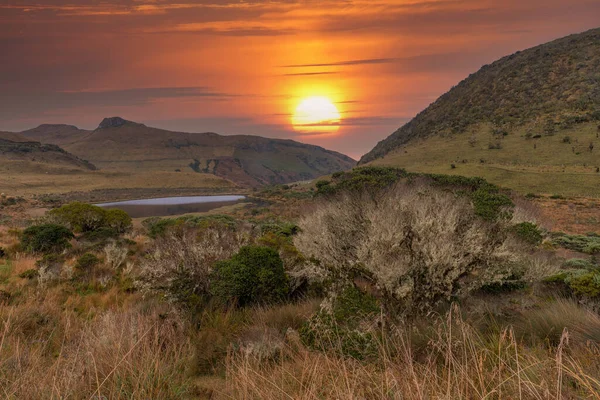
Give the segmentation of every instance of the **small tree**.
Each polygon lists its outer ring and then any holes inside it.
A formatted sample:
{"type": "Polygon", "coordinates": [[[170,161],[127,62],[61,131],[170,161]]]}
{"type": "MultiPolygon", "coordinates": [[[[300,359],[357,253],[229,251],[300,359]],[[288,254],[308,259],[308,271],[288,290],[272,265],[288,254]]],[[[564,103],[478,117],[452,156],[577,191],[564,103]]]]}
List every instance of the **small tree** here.
{"type": "Polygon", "coordinates": [[[125,211],[118,209],[105,210],[105,222],[108,227],[113,229],[119,233],[124,233],[131,229],[132,225],[132,219],[125,211]]]}
{"type": "Polygon", "coordinates": [[[100,207],[85,203],[75,202],[50,211],[48,215],[56,221],[69,227],[76,232],[89,232],[96,231],[103,228],[110,228],[119,233],[123,233],[130,229],[132,225],[131,219],[127,213],[121,210],[116,209],[106,210],[100,207]]]}
{"type": "Polygon", "coordinates": [[[104,226],[106,221],[106,211],[99,207],[93,205],[77,202],[72,203],[50,211],[48,215],[52,217],[57,221],[68,226],[75,232],[86,232],[93,231],[104,226]]]}
{"type": "Polygon", "coordinates": [[[88,272],[94,267],[98,265],[101,261],[97,256],[91,253],[86,253],[80,257],[77,261],[75,267],[78,271],[83,272],[88,272]]]}
{"type": "Polygon", "coordinates": [[[69,240],[74,237],[73,233],[67,228],[61,225],[53,224],[44,224],[42,225],[36,225],[29,227],[22,232],[21,245],[25,250],[32,253],[39,252],[46,253],[62,251],[70,246],[69,240]]]}
{"type": "Polygon", "coordinates": [[[245,246],[236,254],[229,259],[217,263],[212,274],[210,293],[225,304],[235,299],[238,305],[243,306],[254,304],[263,304],[279,302],[285,298],[288,293],[288,280],[284,270],[283,263],[278,253],[272,248],[256,246],[245,246]]]}

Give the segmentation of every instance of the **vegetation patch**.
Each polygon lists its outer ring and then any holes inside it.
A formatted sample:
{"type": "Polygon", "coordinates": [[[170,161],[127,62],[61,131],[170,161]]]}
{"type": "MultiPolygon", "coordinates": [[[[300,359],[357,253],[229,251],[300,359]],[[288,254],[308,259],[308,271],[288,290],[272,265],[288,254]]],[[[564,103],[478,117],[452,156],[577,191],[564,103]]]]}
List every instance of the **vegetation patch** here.
{"type": "Polygon", "coordinates": [[[300,329],[300,337],[305,345],[313,349],[326,352],[338,352],[344,356],[348,356],[360,360],[377,355],[378,342],[371,325],[382,309],[377,300],[354,286],[348,286],[339,293],[333,300],[330,308],[321,310],[307,321],[300,329]]]}
{"type": "Polygon", "coordinates": [[[496,186],[489,183],[482,178],[472,178],[455,175],[408,173],[404,169],[388,167],[367,166],[354,169],[350,171],[334,174],[331,181],[317,181],[317,195],[331,196],[343,192],[349,193],[358,192],[364,192],[372,194],[378,193],[400,181],[428,183],[453,192],[458,196],[466,196],[471,200],[475,209],[475,214],[487,220],[491,221],[502,218],[507,219],[511,217],[514,204],[511,199],[496,186]]]}
{"type": "Polygon", "coordinates": [[[40,225],[34,225],[29,227],[22,232],[21,243],[22,248],[29,252],[34,253],[38,252],[43,253],[58,252],[62,251],[70,246],[70,239],[74,238],[73,233],[67,228],[61,225],[53,224],[44,224],[40,225]]]}
{"type": "Polygon", "coordinates": [[[514,233],[522,240],[535,246],[539,245],[542,241],[544,236],[541,230],[537,226],[536,224],[529,222],[523,222],[514,226],[513,229],[514,233]]]}
{"type": "Polygon", "coordinates": [[[570,235],[562,233],[555,233],[552,241],[555,245],[572,250],[592,255],[600,253],[600,236],[594,233],[583,235],[570,235]]]}
{"type": "Polygon", "coordinates": [[[235,229],[238,223],[233,217],[226,215],[208,215],[204,216],[185,216],[174,218],[162,218],[154,217],[144,220],[142,224],[147,229],[149,237],[156,238],[164,235],[169,231],[186,228],[196,228],[205,229],[213,227],[221,227],[233,230],[235,229]]]}
{"type": "Polygon", "coordinates": [[[245,246],[229,259],[216,263],[212,273],[210,289],[212,295],[220,302],[224,304],[234,302],[241,306],[246,306],[254,304],[267,304],[280,302],[285,299],[289,291],[288,279],[283,268],[283,263],[277,251],[267,247],[253,246],[245,246]]]}
{"type": "Polygon", "coordinates": [[[132,228],[132,220],[126,212],[116,209],[106,209],[86,203],[74,202],[48,212],[48,217],[55,222],[67,226],[75,232],[91,232],[105,228],[111,229],[119,233],[123,233],[132,228]]]}

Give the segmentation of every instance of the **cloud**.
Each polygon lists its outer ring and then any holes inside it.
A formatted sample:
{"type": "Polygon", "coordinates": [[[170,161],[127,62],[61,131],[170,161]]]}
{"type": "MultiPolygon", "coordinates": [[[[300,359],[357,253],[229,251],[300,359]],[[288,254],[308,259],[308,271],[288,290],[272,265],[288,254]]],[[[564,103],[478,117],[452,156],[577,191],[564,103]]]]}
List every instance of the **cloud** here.
{"type": "Polygon", "coordinates": [[[291,73],[283,74],[283,76],[305,76],[324,75],[328,75],[337,74],[340,72],[334,71],[323,71],[319,72],[307,72],[295,73],[291,73]]]}
{"type": "Polygon", "coordinates": [[[293,68],[316,67],[327,67],[342,66],[365,65],[378,64],[393,63],[399,60],[396,58],[378,58],[376,59],[368,59],[348,60],[336,62],[328,63],[305,64],[301,64],[285,65],[281,68],[293,68]]]}
{"type": "Polygon", "coordinates": [[[29,116],[34,117],[40,114],[54,110],[93,107],[121,107],[142,106],[160,99],[191,98],[209,98],[213,100],[222,100],[228,98],[236,97],[236,95],[218,92],[206,87],[159,87],[155,88],[133,88],[110,90],[53,91],[41,92],[33,94],[18,94],[0,93],[0,118],[10,119],[16,116],[29,116]]]}

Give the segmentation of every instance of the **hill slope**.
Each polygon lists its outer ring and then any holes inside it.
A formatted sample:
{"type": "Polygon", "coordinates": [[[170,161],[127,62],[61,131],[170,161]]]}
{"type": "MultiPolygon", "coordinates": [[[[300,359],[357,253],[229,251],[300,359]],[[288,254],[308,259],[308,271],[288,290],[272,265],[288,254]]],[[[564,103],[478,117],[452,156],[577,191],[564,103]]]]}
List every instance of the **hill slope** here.
{"type": "Polygon", "coordinates": [[[118,170],[169,171],[179,170],[213,174],[230,180],[244,186],[257,186],[265,184],[284,183],[313,178],[354,167],[355,161],[344,155],[315,146],[288,140],[271,139],[254,136],[223,136],[213,133],[193,133],[175,132],[149,127],[117,117],[104,119],[96,130],[92,131],[81,130],[69,125],[42,125],[34,129],[21,133],[27,137],[42,141],[60,145],[69,151],[79,156],[90,160],[103,169],[118,170]]]}
{"type": "Polygon", "coordinates": [[[71,154],[54,144],[44,144],[33,141],[22,135],[8,132],[0,132],[0,162],[4,163],[17,162],[37,163],[50,164],[53,166],[74,168],[84,170],[95,170],[96,166],[71,154]]]}
{"type": "Polygon", "coordinates": [[[600,190],[586,191],[584,187],[600,183],[600,175],[595,171],[600,165],[600,141],[598,137],[600,118],[600,28],[583,33],[569,36],[501,59],[480,69],[459,84],[361,158],[360,164],[369,163],[400,166],[424,172],[446,172],[452,168],[454,174],[479,175],[498,183],[524,191],[538,191],[555,193],[600,195],[600,190]]]}

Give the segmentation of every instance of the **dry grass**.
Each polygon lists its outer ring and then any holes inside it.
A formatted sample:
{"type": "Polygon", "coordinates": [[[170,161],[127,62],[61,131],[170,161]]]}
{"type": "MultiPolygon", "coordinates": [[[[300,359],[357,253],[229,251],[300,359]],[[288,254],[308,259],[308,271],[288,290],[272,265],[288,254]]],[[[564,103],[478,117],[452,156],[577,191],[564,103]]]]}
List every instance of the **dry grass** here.
{"type": "Polygon", "coordinates": [[[74,191],[90,191],[100,189],[119,189],[170,188],[174,189],[183,188],[214,189],[237,187],[232,182],[214,175],[192,172],[181,172],[159,171],[149,172],[125,170],[120,172],[108,171],[86,171],[46,164],[16,161],[0,165],[0,186],[7,195],[14,196],[26,196],[55,193],[64,193],[74,191]]]}
{"type": "Polygon", "coordinates": [[[493,337],[484,337],[452,312],[443,320],[437,321],[437,330],[424,352],[418,353],[411,348],[410,332],[403,330],[388,336],[379,345],[380,355],[377,360],[367,363],[299,348],[285,348],[278,363],[258,363],[250,356],[236,354],[228,358],[227,389],[217,398],[256,399],[427,399],[543,399],[600,398],[600,382],[598,378],[599,361],[597,349],[589,347],[579,348],[576,354],[569,346],[569,335],[566,331],[561,335],[558,347],[553,352],[542,348],[526,348],[519,344],[510,328],[493,337]]]}
{"type": "Polygon", "coordinates": [[[25,399],[60,398],[133,398],[183,398],[188,388],[185,371],[191,348],[190,340],[185,334],[185,324],[174,316],[165,317],[158,308],[147,311],[133,307],[127,310],[109,310],[98,314],[87,320],[81,318],[74,313],[60,310],[52,299],[41,296],[17,307],[1,307],[0,314],[3,329],[0,341],[0,392],[4,398],[25,399]]]}

